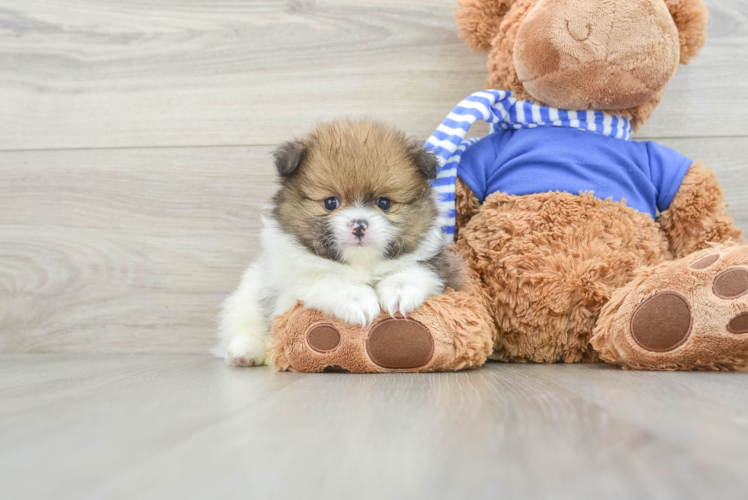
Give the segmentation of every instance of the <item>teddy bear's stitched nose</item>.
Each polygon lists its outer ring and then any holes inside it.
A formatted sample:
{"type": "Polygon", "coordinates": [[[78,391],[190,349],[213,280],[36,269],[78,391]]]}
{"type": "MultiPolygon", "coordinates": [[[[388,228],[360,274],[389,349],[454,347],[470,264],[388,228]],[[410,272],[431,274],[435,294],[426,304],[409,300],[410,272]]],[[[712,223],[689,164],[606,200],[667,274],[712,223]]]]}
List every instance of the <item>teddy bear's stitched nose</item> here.
{"type": "Polygon", "coordinates": [[[588,109],[611,110],[632,108],[654,99],[676,71],[680,53],[680,47],[677,28],[663,0],[539,0],[520,23],[514,47],[514,64],[520,81],[531,96],[545,104],[565,109],[588,109]]]}

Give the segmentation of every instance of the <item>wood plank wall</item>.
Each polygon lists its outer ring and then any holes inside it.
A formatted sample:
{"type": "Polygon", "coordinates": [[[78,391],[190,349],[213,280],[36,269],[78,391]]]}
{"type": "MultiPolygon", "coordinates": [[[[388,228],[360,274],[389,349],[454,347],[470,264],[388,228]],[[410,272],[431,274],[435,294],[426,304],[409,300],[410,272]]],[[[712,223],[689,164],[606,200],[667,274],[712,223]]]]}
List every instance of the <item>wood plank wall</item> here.
{"type": "MultiPolygon", "coordinates": [[[[412,135],[425,138],[459,99],[483,87],[486,55],[470,53],[456,37],[453,0],[260,0],[239,2],[235,0],[4,0],[0,6],[0,231],[0,352],[202,352],[212,344],[218,304],[236,284],[242,269],[256,254],[259,227],[258,210],[275,189],[269,154],[275,145],[305,131],[316,121],[342,115],[371,116],[397,125],[412,135]]],[[[679,70],[657,112],[638,137],[654,139],[695,158],[701,158],[717,172],[739,225],[748,229],[748,179],[748,3],[743,0],[710,0],[709,42],[698,59],[679,70]]]]}

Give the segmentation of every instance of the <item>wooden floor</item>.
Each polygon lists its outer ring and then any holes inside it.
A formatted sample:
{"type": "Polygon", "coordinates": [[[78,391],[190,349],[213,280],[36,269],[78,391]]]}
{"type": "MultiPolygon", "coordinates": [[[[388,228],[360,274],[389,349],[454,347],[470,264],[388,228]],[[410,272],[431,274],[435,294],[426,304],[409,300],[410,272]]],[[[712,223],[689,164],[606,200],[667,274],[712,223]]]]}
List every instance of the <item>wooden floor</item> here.
{"type": "Polygon", "coordinates": [[[274,373],[268,368],[229,370],[218,360],[196,355],[6,355],[0,358],[0,497],[6,499],[191,499],[195,498],[280,499],[469,499],[473,498],[624,499],[745,499],[748,485],[748,384],[741,373],[656,373],[626,372],[600,365],[527,365],[491,364],[477,371],[452,374],[403,374],[375,375],[274,373]]]}
{"type": "MultiPolygon", "coordinates": [[[[0,499],[71,499],[226,498],[259,499],[580,498],[748,499],[748,374],[625,372],[605,366],[537,366],[493,364],[470,373],[378,376],[274,374],[270,369],[230,370],[204,353],[213,344],[217,308],[257,253],[260,208],[275,189],[269,153],[281,142],[306,131],[316,121],[342,115],[379,117],[424,140],[459,100],[484,86],[486,54],[471,54],[456,36],[454,0],[1,0],[0,5],[0,323],[0,499]]],[[[709,42],[689,67],[680,67],[657,110],[636,138],[656,140],[714,168],[738,225],[748,230],[748,0],[706,0],[710,10],[709,42]]]]}

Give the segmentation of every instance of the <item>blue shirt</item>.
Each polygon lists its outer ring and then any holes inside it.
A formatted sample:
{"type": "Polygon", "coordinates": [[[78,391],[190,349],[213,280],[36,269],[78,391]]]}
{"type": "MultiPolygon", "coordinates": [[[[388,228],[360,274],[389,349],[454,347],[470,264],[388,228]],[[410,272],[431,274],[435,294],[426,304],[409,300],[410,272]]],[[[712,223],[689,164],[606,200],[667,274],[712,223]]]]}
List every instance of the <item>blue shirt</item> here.
{"type": "Polygon", "coordinates": [[[564,127],[540,128],[496,131],[467,147],[460,161],[457,174],[471,189],[482,203],[489,194],[499,191],[513,196],[558,191],[574,194],[593,192],[595,197],[617,201],[625,200],[627,206],[655,217],[657,212],[668,208],[693,160],[654,142],[632,142],[587,131],[564,127]]]}

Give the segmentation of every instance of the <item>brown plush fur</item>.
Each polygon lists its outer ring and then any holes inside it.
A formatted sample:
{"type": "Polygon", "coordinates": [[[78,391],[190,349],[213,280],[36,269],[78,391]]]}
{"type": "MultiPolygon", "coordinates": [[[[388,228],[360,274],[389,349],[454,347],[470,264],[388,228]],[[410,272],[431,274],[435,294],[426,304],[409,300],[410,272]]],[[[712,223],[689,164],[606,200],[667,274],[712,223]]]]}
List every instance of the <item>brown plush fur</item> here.
{"type": "Polygon", "coordinates": [[[666,243],[651,217],[618,203],[598,199],[589,194],[579,196],[566,193],[547,193],[523,196],[512,196],[496,192],[487,198],[477,214],[460,231],[457,246],[473,269],[477,271],[489,296],[488,306],[497,323],[499,334],[492,358],[509,361],[557,362],[580,362],[589,350],[589,340],[601,309],[615,289],[625,285],[639,268],[661,262],[668,257],[666,243]]]}
{"type": "MultiPolygon", "coordinates": [[[[499,193],[491,194],[472,218],[457,217],[457,247],[480,276],[488,297],[488,305],[498,324],[499,334],[492,358],[505,361],[570,362],[595,360],[595,355],[588,345],[602,308],[616,291],[630,282],[637,273],[673,258],[672,252],[703,248],[714,242],[742,241],[741,232],[726,213],[721,191],[712,171],[694,163],[689,170],[669,210],[662,214],[662,228],[648,216],[618,203],[597,199],[590,195],[576,196],[565,193],[547,193],[525,196],[511,196],[499,193]]],[[[479,201],[461,180],[458,207],[468,207],[471,212],[479,201]]]]}
{"type": "Polygon", "coordinates": [[[712,170],[702,167],[700,160],[691,166],[669,208],[661,214],[660,224],[667,235],[669,246],[675,258],[681,258],[708,247],[712,242],[725,242],[731,240],[735,242],[743,242],[742,231],[734,226],[732,217],[727,213],[721,188],[712,170]]]}
{"type": "Polygon", "coordinates": [[[672,75],[676,61],[686,65],[703,45],[706,38],[706,9],[700,0],[460,0],[456,16],[461,36],[472,49],[489,52],[487,88],[511,90],[517,98],[568,109],[614,109],[631,119],[634,129],[638,130],[649,117],[661,99],[665,85],[672,75]],[[533,74],[547,74],[542,83],[526,75],[533,83],[526,89],[517,73],[517,67],[533,74]],[[680,46],[679,57],[671,40],[673,23],[677,29],[680,46]],[[664,18],[663,2],[673,20],[664,18]],[[628,9],[636,22],[620,13],[628,9]],[[523,27],[529,15],[532,26],[523,27]],[[609,13],[607,20],[601,13],[609,13]]]}
{"type": "Polygon", "coordinates": [[[696,56],[704,45],[706,41],[706,27],[708,20],[708,11],[702,0],[664,0],[664,1],[670,12],[678,29],[680,44],[680,64],[688,64],[692,58],[696,56]]]}
{"type": "Polygon", "coordinates": [[[499,32],[504,18],[516,0],[458,0],[460,8],[455,14],[460,30],[460,36],[473,51],[487,51],[491,50],[493,40],[499,32]]]}
{"type": "Polygon", "coordinates": [[[274,319],[272,343],[269,348],[269,358],[277,371],[323,372],[327,369],[343,370],[355,373],[451,371],[477,367],[485,362],[492,349],[496,336],[496,330],[484,304],[484,296],[475,274],[466,277],[466,287],[460,291],[449,290],[443,295],[430,297],[420,308],[408,315],[408,319],[426,326],[434,340],[434,352],[427,364],[413,369],[399,369],[385,368],[374,363],[367,352],[367,339],[371,330],[381,322],[391,320],[384,312],[370,325],[364,328],[347,324],[333,317],[328,317],[317,311],[304,308],[300,305],[274,319]],[[305,336],[311,327],[321,323],[334,326],[340,333],[341,344],[333,352],[318,352],[310,348],[305,336]]]}
{"type": "Polygon", "coordinates": [[[748,294],[731,300],[718,297],[713,288],[714,278],[727,269],[748,268],[748,245],[734,245],[713,246],[684,258],[641,270],[635,279],[615,292],[603,311],[591,343],[605,361],[619,364],[626,368],[654,370],[722,370],[743,369],[748,367],[748,335],[729,331],[728,325],[732,319],[748,310],[748,294]],[[639,345],[631,335],[631,319],[637,308],[648,298],[662,291],[677,293],[685,299],[689,306],[692,322],[687,341],[675,350],[664,352],[654,352],[639,345]],[[693,269],[692,264],[714,253],[720,257],[715,262],[704,269],[693,269]]]}
{"type": "Polygon", "coordinates": [[[455,227],[455,237],[457,238],[459,235],[460,228],[464,227],[480,209],[480,202],[470,188],[458,177],[457,179],[455,193],[456,216],[455,227]]]}
{"type": "Polygon", "coordinates": [[[671,16],[662,0],[539,0],[535,7],[523,20],[517,33],[513,56],[515,69],[524,87],[535,99],[563,109],[631,109],[654,99],[674,74],[679,60],[678,33],[671,16]]]}
{"type": "MultiPolygon", "coordinates": [[[[748,246],[713,247],[717,243],[742,242],[742,234],[726,211],[721,189],[713,173],[696,162],[691,166],[671,204],[656,221],[619,203],[562,193],[509,196],[494,192],[481,207],[471,190],[460,180],[456,190],[456,245],[482,280],[489,310],[497,321],[499,333],[493,358],[514,361],[588,361],[599,355],[606,361],[637,369],[740,369],[748,367],[748,334],[748,311],[748,294],[727,301],[717,293],[715,277],[726,269],[748,267],[748,246]],[[657,347],[673,338],[681,340],[663,350],[657,347]]],[[[568,109],[617,110],[631,119],[634,131],[643,125],[658,104],[677,63],[687,64],[706,42],[707,11],[701,0],[459,0],[460,9],[456,16],[462,37],[472,49],[489,51],[487,88],[511,90],[517,98],[568,109]]],[[[748,273],[731,272],[747,281],[734,286],[748,288],[748,273]]]]}

